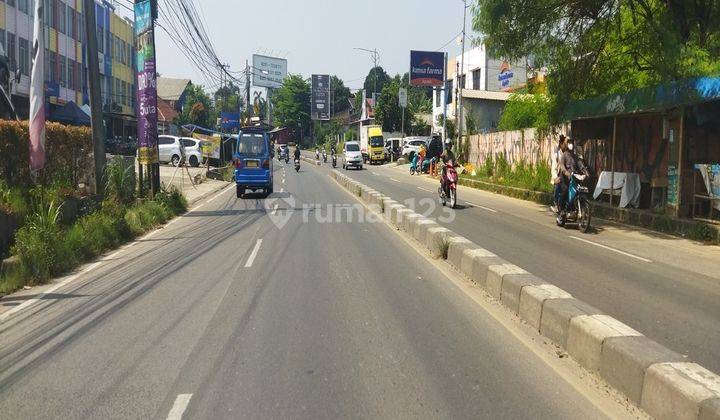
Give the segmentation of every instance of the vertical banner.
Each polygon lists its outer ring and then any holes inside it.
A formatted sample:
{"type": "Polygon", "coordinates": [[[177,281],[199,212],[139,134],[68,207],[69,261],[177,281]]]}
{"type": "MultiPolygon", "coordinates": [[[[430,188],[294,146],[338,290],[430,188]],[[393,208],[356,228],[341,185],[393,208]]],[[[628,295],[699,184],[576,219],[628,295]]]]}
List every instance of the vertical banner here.
{"type": "Polygon", "coordinates": [[[330,109],[330,75],[312,75],[312,91],[311,95],[312,99],[311,110],[311,118],[314,120],[331,120],[330,109]]]}
{"type": "Polygon", "coordinates": [[[158,162],[158,149],[157,145],[158,139],[157,127],[158,123],[157,106],[157,89],[154,32],[152,13],[151,0],[145,0],[135,4],[134,10],[135,14],[135,27],[137,63],[136,76],[137,80],[138,148],[138,164],[153,164],[158,162]]]}
{"type": "Polygon", "coordinates": [[[445,58],[443,52],[411,51],[410,66],[410,86],[425,86],[440,87],[444,85],[445,81],[445,58]]]}
{"type": "Polygon", "coordinates": [[[30,141],[29,146],[30,170],[37,171],[44,167],[46,158],[45,151],[45,122],[46,118],[45,111],[44,78],[43,74],[44,66],[44,48],[43,1],[36,1],[35,5],[32,52],[32,67],[29,96],[30,104],[30,111],[29,115],[30,119],[29,128],[30,141]]]}

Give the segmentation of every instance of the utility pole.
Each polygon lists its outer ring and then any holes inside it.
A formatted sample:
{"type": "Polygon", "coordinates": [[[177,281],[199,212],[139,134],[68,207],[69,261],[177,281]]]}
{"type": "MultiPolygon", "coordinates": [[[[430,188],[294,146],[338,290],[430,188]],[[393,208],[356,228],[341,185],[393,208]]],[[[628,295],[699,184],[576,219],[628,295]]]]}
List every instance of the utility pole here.
{"type": "Polygon", "coordinates": [[[372,98],[375,100],[377,93],[377,71],[379,59],[379,55],[376,48],[372,49],[372,50],[364,48],[355,47],[354,50],[364,51],[372,54],[373,64],[373,68],[372,72],[373,72],[374,85],[372,98]]]}
{"type": "Polygon", "coordinates": [[[248,59],[246,61],[246,68],[245,72],[246,78],[246,115],[248,119],[247,124],[250,125],[250,117],[252,113],[252,106],[250,100],[250,93],[251,75],[250,68],[248,59]]]}
{"type": "Polygon", "coordinates": [[[466,36],[466,24],[467,4],[467,0],[463,0],[463,23],[462,36],[461,59],[460,68],[462,82],[459,87],[459,96],[458,100],[459,104],[458,125],[458,154],[461,149],[462,136],[464,119],[463,100],[463,96],[462,96],[466,81],[466,71],[464,65],[465,42],[466,36]]]}
{"type": "Polygon", "coordinates": [[[446,124],[447,120],[447,81],[448,75],[446,74],[447,70],[448,58],[448,54],[446,51],[444,54],[444,64],[443,73],[444,77],[442,91],[443,118],[442,137],[442,143],[443,153],[445,150],[445,144],[447,136],[446,124]]]}
{"type": "Polygon", "coordinates": [[[104,142],[104,136],[102,104],[98,53],[96,26],[95,4],[94,0],[84,0],[83,6],[85,13],[85,37],[87,45],[89,94],[91,113],[91,120],[94,158],[95,172],[95,181],[94,190],[95,194],[100,195],[103,193],[103,181],[106,162],[104,142]]]}

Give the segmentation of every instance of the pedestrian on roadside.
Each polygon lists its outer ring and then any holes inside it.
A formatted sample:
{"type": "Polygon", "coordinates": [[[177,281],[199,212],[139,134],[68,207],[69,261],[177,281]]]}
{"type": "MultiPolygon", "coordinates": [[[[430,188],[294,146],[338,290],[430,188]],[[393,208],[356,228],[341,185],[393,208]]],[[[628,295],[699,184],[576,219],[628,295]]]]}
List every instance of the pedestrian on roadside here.
{"type": "Polygon", "coordinates": [[[423,173],[423,163],[425,159],[427,152],[425,145],[423,145],[425,144],[421,145],[418,154],[419,156],[419,160],[418,173],[423,173]]]}
{"type": "Polygon", "coordinates": [[[562,153],[564,152],[566,144],[566,138],[562,133],[559,138],[559,141],[557,146],[553,148],[551,156],[551,179],[550,181],[554,188],[554,202],[550,209],[555,213],[559,212],[562,190],[560,171],[558,164],[562,153]]]}

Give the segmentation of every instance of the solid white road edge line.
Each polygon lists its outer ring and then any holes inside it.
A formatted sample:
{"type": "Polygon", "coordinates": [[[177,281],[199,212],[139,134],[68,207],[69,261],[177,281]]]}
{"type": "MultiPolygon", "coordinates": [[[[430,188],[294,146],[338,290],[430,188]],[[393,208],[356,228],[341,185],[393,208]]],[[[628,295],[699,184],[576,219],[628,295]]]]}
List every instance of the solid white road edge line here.
{"type": "Polygon", "coordinates": [[[176,399],[169,413],[168,412],[167,420],[178,420],[182,419],[182,417],[192,397],[192,394],[179,394],[176,399]]]}
{"type": "Polygon", "coordinates": [[[629,253],[620,250],[604,245],[588,240],[574,236],[569,236],[570,238],[586,243],[608,250],[630,257],[644,262],[649,263],[653,262],[652,260],[648,259],[629,253]]]}
{"type": "Polygon", "coordinates": [[[499,212],[498,211],[494,209],[480,205],[476,204],[475,203],[466,201],[465,203],[468,205],[479,208],[495,213],[499,212]]]}
{"type": "Polygon", "coordinates": [[[252,252],[247,261],[244,268],[248,268],[252,267],[252,265],[257,255],[259,250],[262,243],[262,239],[258,239],[252,252]]]}
{"type": "MultiPolygon", "coordinates": [[[[115,252],[107,256],[103,257],[99,260],[59,283],[40,293],[34,298],[26,301],[1,314],[0,315],[0,322],[4,321],[14,314],[42,300],[46,295],[50,294],[74,281],[82,275],[92,271],[107,260],[115,257],[123,251],[133,246],[142,240],[147,239],[168,226],[180,219],[182,217],[177,217],[162,227],[152,231],[121,248],[115,252]]],[[[221,195],[230,188],[228,187],[217,193],[215,198],[221,195]]],[[[188,211],[189,213],[205,204],[203,203],[188,211]]]]}

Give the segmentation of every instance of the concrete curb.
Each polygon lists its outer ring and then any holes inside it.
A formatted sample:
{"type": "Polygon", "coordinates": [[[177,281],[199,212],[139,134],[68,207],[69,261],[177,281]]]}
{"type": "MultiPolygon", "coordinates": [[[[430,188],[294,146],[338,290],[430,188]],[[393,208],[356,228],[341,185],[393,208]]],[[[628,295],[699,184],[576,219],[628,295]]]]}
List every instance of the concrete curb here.
{"type": "Polygon", "coordinates": [[[448,229],[336,171],[331,171],[331,177],[355,195],[358,187],[362,192],[362,201],[371,204],[381,204],[385,216],[394,227],[423,245],[434,258],[447,258],[450,266],[484,289],[492,298],[498,300],[541,334],[565,350],[584,368],[599,375],[602,379],[652,416],[661,419],[687,419],[720,420],[720,376],[688,360],[683,356],[651,340],[640,333],[553,285],[508,262],[448,229]]]}

